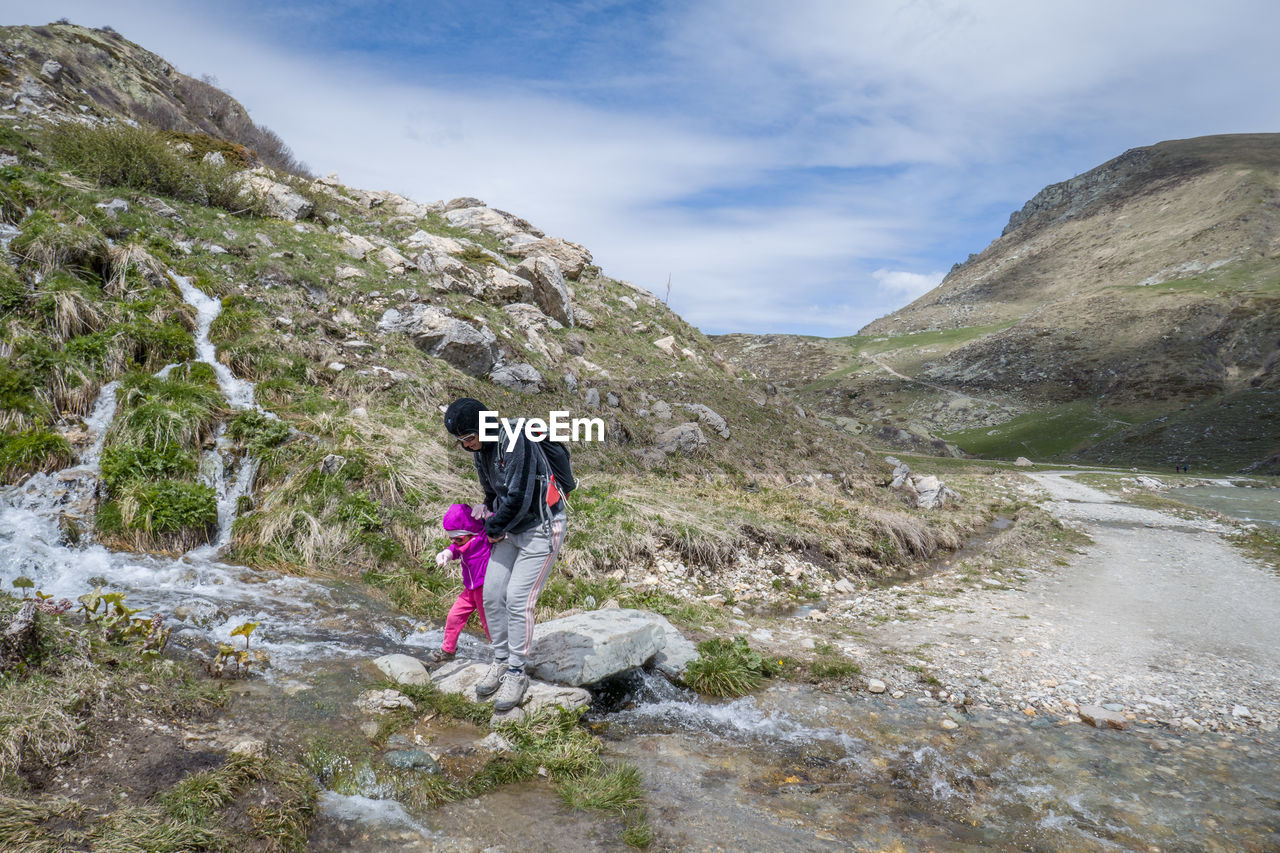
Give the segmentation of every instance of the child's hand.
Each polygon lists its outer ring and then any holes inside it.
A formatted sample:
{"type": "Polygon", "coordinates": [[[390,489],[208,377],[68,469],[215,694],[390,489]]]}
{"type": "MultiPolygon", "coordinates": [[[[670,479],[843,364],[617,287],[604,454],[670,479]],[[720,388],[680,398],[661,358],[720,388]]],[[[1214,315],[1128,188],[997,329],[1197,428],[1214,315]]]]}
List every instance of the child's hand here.
{"type": "Polygon", "coordinates": [[[471,510],[472,519],[485,520],[494,514],[485,504],[481,503],[473,506],[471,510]]]}
{"type": "Polygon", "coordinates": [[[435,555],[435,562],[438,567],[443,567],[452,557],[451,549],[445,548],[435,555]]]}

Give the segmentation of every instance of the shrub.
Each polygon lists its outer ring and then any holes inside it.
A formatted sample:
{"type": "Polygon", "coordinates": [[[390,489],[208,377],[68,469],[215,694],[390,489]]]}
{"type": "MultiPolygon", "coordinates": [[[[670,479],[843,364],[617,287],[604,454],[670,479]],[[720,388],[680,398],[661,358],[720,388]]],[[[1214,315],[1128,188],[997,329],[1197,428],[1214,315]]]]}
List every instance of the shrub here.
{"type": "Polygon", "coordinates": [[[49,407],[37,396],[35,379],[29,371],[24,369],[12,359],[0,359],[0,427],[13,426],[28,427],[49,417],[49,407]]]}
{"type": "Polygon", "coordinates": [[[37,471],[53,471],[70,465],[75,457],[69,444],[65,438],[49,429],[38,428],[11,435],[0,435],[0,478],[10,483],[37,471]]]}
{"type": "Polygon", "coordinates": [[[50,146],[52,154],[66,168],[103,186],[124,187],[195,201],[200,197],[200,189],[182,157],[161,134],[153,130],[120,124],[89,127],[67,122],[51,131],[50,146]]]}

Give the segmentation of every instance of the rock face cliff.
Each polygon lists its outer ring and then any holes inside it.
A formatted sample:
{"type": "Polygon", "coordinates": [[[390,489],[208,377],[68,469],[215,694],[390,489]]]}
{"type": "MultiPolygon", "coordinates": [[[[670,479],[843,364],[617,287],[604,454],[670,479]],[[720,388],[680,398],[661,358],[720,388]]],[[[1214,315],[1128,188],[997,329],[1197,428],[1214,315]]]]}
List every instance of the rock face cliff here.
{"type": "MultiPolygon", "coordinates": [[[[1280,448],[1280,429],[1273,415],[1280,403],[1280,379],[1274,369],[1280,350],[1280,134],[1249,134],[1172,141],[1130,151],[1080,176],[1049,186],[1012,215],[1000,238],[953,269],[938,287],[835,347],[833,369],[837,386],[884,386],[886,366],[915,381],[894,388],[909,394],[917,422],[975,452],[1020,455],[1018,442],[1002,441],[1002,424],[1015,421],[1018,434],[1035,429],[1030,416],[1075,407],[1068,439],[1053,446],[1053,455],[1079,454],[1104,461],[1174,464],[1184,460],[1230,467],[1260,463],[1280,448]],[[865,370],[850,368],[860,355],[865,370]]],[[[846,417],[848,396],[838,394],[818,406],[846,417]]]]}

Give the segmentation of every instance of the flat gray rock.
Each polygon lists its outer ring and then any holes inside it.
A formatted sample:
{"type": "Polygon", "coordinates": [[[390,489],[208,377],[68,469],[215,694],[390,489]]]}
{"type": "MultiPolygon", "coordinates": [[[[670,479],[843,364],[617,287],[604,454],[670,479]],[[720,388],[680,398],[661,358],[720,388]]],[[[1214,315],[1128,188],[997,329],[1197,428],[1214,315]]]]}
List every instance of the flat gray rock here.
{"type": "Polygon", "coordinates": [[[667,641],[667,629],[654,618],[656,614],[630,609],[609,609],[590,611],[539,624],[534,629],[533,651],[527,663],[531,674],[541,679],[574,686],[594,683],[642,665],[664,649],[667,641]]]}
{"type": "MultiPolygon", "coordinates": [[[[464,660],[456,660],[444,664],[432,671],[430,679],[438,689],[448,693],[456,693],[473,702],[489,701],[476,696],[475,687],[488,670],[490,664],[464,660]]],[[[532,678],[520,707],[529,713],[547,707],[556,706],[571,710],[588,705],[592,697],[586,689],[549,684],[532,678]]],[[[508,711],[507,715],[495,715],[495,719],[504,719],[512,715],[508,711]]]]}

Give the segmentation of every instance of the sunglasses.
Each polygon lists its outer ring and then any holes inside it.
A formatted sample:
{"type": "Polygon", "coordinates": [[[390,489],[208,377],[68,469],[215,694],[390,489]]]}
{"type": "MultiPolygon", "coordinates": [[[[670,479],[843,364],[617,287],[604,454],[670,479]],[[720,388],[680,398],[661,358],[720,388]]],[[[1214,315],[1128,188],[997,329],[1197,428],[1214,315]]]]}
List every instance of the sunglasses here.
{"type": "Polygon", "coordinates": [[[461,535],[451,536],[449,541],[456,543],[462,543],[467,541],[474,537],[474,534],[463,534],[461,535]]]}
{"type": "Polygon", "coordinates": [[[459,444],[464,444],[468,441],[472,439],[478,438],[478,434],[474,433],[470,433],[465,435],[460,436],[456,436],[456,440],[457,440],[459,444]]]}

